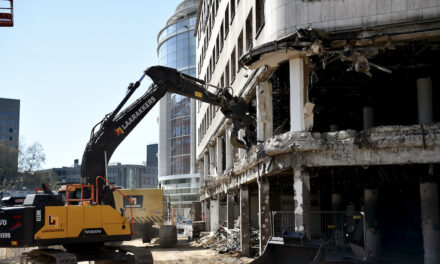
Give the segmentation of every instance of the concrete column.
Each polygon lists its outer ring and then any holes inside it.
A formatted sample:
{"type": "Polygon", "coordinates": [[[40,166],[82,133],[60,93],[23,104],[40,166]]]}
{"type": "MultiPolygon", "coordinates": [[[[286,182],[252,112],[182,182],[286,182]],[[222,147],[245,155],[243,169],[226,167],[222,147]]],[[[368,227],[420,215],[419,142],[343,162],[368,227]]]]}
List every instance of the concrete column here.
{"type": "Polygon", "coordinates": [[[234,149],[230,141],[231,139],[231,127],[229,127],[226,131],[225,149],[226,153],[225,152],[226,158],[226,170],[231,169],[233,165],[234,149]]]}
{"type": "Polygon", "coordinates": [[[240,238],[241,252],[243,256],[249,257],[251,252],[250,235],[250,221],[249,217],[250,215],[249,192],[249,185],[241,185],[240,188],[240,238]]]}
{"type": "Polygon", "coordinates": [[[228,193],[227,196],[227,228],[231,229],[234,228],[234,194],[230,193],[228,193]]]}
{"type": "Polygon", "coordinates": [[[268,240],[271,234],[270,229],[270,186],[268,180],[264,180],[259,183],[259,219],[260,241],[259,247],[260,251],[260,256],[264,250],[268,240]]]}
{"type": "Polygon", "coordinates": [[[264,141],[271,137],[273,133],[273,114],[272,91],[272,86],[271,82],[267,81],[266,82],[262,82],[257,85],[256,93],[257,103],[257,141],[264,141]]]}
{"type": "Polygon", "coordinates": [[[294,195],[295,207],[294,211],[295,217],[295,231],[299,232],[303,232],[306,238],[310,239],[310,185],[310,179],[308,170],[305,168],[298,168],[294,170],[294,195]]]}
{"type": "Polygon", "coordinates": [[[425,78],[422,78],[417,80],[417,89],[418,109],[418,113],[419,123],[421,124],[425,124],[432,123],[433,121],[433,113],[432,90],[432,84],[430,76],[425,78]]]}
{"type": "Polygon", "coordinates": [[[211,199],[210,202],[210,231],[214,231],[215,232],[217,230],[220,223],[220,209],[219,200],[217,199],[218,200],[211,199]]]}
{"type": "Polygon", "coordinates": [[[367,257],[377,257],[380,251],[381,244],[381,240],[380,231],[378,228],[376,217],[377,206],[378,202],[379,194],[377,189],[364,189],[364,204],[366,231],[366,243],[367,257]]]}
{"type": "Polygon", "coordinates": [[[370,107],[364,107],[363,110],[363,129],[365,130],[374,127],[374,108],[370,107]]]}
{"type": "Polygon", "coordinates": [[[290,131],[305,131],[304,112],[304,107],[305,101],[304,96],[304,59],[301,55],[297,57],[289,60],[289,67],[290,89],[290,116],[291,122],[290,131]]]}
{"type": "Polygon", "coordinates": [[[218,136],[216,140],[217,141],[216,148],[216,160],[217,176],[221,176],[223,173],[223,154],[224,156],[223,149],[223,137],[218,136]]]}
{"type": "Polygon", "coordinates": [[[204,181],[205,181],[209,178],[210,174],[209,158],[209,154],[210,153],[206,152],[204,154],[203,164],[204,170],[204,181]]]}
{"type": "MultiPolygon", "coordinates": [[[[422,231],[423,235],[424,249],[424,263],[429,264],[440,263],[440,232],[439,228],[440,224],[439,210],[438,193],[438,186],[436,182],[428,180],[425,180],[420,183],[421,209],[422,231]]],[[[431,169],[433,174],[433,168],[431,164],[431,169]]],[[[431,177],[432,180],[432,174],[431,177]]]]}
{"type": "Polygon", "coordinates": [[[216,163],[215,154],[215,148],[211,146],[209,146],[209,175],[212,176],[216,176],[215,169],[215,161],[216,163]]]}
{"type": "Polygon", "coordinates": [[[199,160],[198,166],[200,180],[200,186],[203,186],[205,177],[204,164],[204,159],[200,159],[202,160],[199,160]]]}
{"type": "Polygon", "coordinates": [[[159,102],[159,134],[158,157],[158,175],[159,177],[168,175],[169,171],[169,163],[168,165],[169,155],[169,142],[166,141],[170,139],[169,138],[169,124],[168,119],[169,113],[167,105],[169,94],[166,94],[159,102]]]}
{"type": "Polygon", "coordinates": [[[210,231],[210,220],[211,216],[210,213],[210,208],[208,200],[204,200],[203,202],[204,216],[205,225],[205,229],[206,231],[210,231]]]}
{"type": "Polygon", "coordinates": [[[219,225],[224,226],[227,222],[227,199],[225,202],[224,199],[219,199],[219,225]]]}
{"type": "MultiPolygon", "coordinates": [[[[244,149],[239,148],[238,151],[238,155],[240,159],[245,159],[246,157],[246,150],[244,149]]],[[[243,129],[240,129],[238,133],[238,137],[239,139],[243,139],[244,134],[245,134],[243,129]]]]}
{"type": "Polygon", "coordinates": [[[196,100],[194,99],[190,99],[191,103],[190,107],[191,107],[190,114],[191,112],[190,123],[190,141],[191,139],[190,150],[191,155],[190,158],[190,173],[192,174],[196,173],[196,130],[196,100]]]}

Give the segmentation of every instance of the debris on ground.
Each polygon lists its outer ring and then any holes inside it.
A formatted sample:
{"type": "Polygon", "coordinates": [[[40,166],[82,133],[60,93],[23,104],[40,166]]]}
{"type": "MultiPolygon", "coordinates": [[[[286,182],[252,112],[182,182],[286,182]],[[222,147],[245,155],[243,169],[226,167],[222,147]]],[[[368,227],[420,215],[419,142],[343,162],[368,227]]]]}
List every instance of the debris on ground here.
{"type": "Polygon", "coordinates": [[[252,229],[251,232],[251,239],[250,244],[251,242],[251,248],[259,248],[260,244],[260,231],[257,229],[252,229]]]}
{"type": "Polygon", "coordinates": [[[201,236],[201,238],[197,241],[193,242],[192,246],[207,248],[213,249],[219,253],[222,254],[230,252],[240,252],[240,229],[238,228],[229,229],[220,225],[217,230],[213,233],[211,233],[205,236],[201,236]]]}

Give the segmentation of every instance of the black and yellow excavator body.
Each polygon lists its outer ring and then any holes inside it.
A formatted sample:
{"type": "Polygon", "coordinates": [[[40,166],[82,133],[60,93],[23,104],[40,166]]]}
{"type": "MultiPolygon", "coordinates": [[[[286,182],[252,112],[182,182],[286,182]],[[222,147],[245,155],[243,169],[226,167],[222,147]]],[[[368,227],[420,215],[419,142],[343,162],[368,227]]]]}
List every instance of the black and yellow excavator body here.
{"type": "MultiPolygon", "coordinates": [[[[134,215],[131,205],[133,198],[142,197],[135,193],[122,196],[130,203],[130,211],[126,213],[126,207],[122,205],[117,205],[118,201],[114,196],[114,192],[123,193],[109,183],[106,178],[108,162],[116,149],[160,99],[167,93],[175,93],[219,107],[221,111],[232,124],[231,142],[235,147],[249,149],[250,145],[256,141],[255,124],[255,118],[249,109],[248,103],[240,96],[234,96],[231,88],[215,87],[203,81],[179,72],[175,69],[159,66],[154,66],[147,69],[139,80],[129,85],[125,96],[118,106],[93,128],[82,158],[81,170],[82,186],[77,186],[71,190],[68,188],[65,193],[66,197],[51,192],[48,186],[43,185],[43,193],[27,195],[22,206],[6,206],[0,207],[0,247],[18,247],[63,245],[66,249],[65,253],[39,250],[33,253],[38,257],[44,254],[56,259],[62,255],[65,260],[79,257],[79,249],[87,251],[88,245],[95,247],[105,242],[130,240],[133,236],[132,232],[135,218],[150,216],[160,222],[164,210],[153,206],[143,215],[134,215]],[[154,82],[145,93],[126,108],[121,110],[147,75],[154,82]],[[80,197],[69,198],[70,193],[73,189],[82,191],[80,197]],[[239,138],[238,130],[245,130],[245,135],[239,138]]],[[[150,251],[124,247],[114,252],[131,253],[124,257],[136,256],[136,263],[152,263],[152,256],[150,251]]],[[[95,253],[82,258],[86,260],[91,260],[96,257],[95,253]]],[[[26,256],[32,258],[32,252],[26,256]]],[[[159,200],[157,204],[163,204],[159,200]]]]}
{"type": "Polygon", "coordinates": [[[106,242],[111,241],[121,241],[130,240],[132,235],[130,223],[125,216],[118,212],[111,206],[91,203],[75,204],[65,204],[61,195],[51,194],[35,194],[26,196],[23,206],[17,207],[2,207],[0,210],[0,247],[18,247],[81,244],[89,244],[106,242]]]}

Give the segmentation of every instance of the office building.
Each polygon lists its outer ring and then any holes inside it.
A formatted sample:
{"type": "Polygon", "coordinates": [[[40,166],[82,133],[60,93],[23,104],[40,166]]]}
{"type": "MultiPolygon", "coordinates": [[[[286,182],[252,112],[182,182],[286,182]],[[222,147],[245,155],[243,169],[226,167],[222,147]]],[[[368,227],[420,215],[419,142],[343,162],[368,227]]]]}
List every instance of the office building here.
{"type": "Polygon", "coordinates": [[[5,141],[9,143],[18,148],[19,138],[19,131],[20,109],[20,100],[0,98],[0,140],[5,141]]]}
{"type": "Polygon", "coordinates": [[[148,144],[146,150],[146,165],[149,166],[157,167],[158,165],[158,144],[148,144]]]}
{"type": "Polygon", "coordinates": [[[18,168],[18,158],[19,136],[20,105],[20,100],[0,98],[0,141],[1,147],[0,168],[0,184],[3,184],[6,179],[6,181],[15,180],[18,168]]]}
{"type": "MultiPolygon", "coordinates": [[[[127,189],[150,188],[158,188],[157,167],[153,166],[137,165],[126,165],[119,163],[110,163],[108,166],[108,180],[117,186],[127,189]]],[[[46,175],[56,175],[56,182],[61,183],[81,183],[81,166],[76,159],[73,166],[69,167],[54,168],[36,172],[37,174],[46,175]]]]}
{"type": "Polygon", "coordinates": [[[255,129],[247,131],[249,149],[234,149],[230,144],[231,127],[221,112],[209,105],[201,104],[197,108],[197,159],[202,180],[201,197],[208,228],[213,231],[225,222],[231,227],[240,218],[240,238],[242,255],[251,255],[253,249],[263,252],[268,238],[283,237],[284,231],[301,232],[305,239],[324,241],[326,258],[345,260],[349,254],[379,262],[440,263],[440,250],[438,180],[440,156],[440,129],[439,80],[440,34],[438,27],[440,20],[440,1],[405,1],[353,0],[304,1],[300,0],[242,1],[234,0],[202,0],[197,19],[197,76],[213,85],[232,87],[233,94],[242,96],[248,104],[249,116],[255,120],[255,129]],[[250,230],[259,230],[260,240],[251,240],[250,230]]]}
{"type": "MultiPolygon", "coordinates": [[[[195,165],[195,104],[194,100],[175,94],[167,94],[160,101],[159,128],[159,180],[164,191],[169,196],[171,206],[178,220],[189,217],[189,211],[193,201],[198,201],[199,177],[195,165]]],[[[174,13],[168,20],[166,26],[158,33],[158,46],[157,51],[160,65],[174,68],[188,75],[195,76],[196,70],[196,51],[194,29],[199,1],[195,0],[186,0],[178,5],[174,13]]]]}

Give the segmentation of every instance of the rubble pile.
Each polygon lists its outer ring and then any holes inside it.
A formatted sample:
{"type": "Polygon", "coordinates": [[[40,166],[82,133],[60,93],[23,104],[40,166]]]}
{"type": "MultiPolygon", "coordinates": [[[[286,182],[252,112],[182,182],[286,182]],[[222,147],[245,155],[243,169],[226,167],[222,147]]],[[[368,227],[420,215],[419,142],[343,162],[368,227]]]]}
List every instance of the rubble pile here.
{"type": "Polygon", "coordinates": [[[256,248],[258,249],[260,245],[259,246],[260,242],[260,233],[258,229],[252,229],[251,233],[251,237],[250,241],[251,245],[251,248],[256,248]]]}
{"type": "Polygon", "coordinates": [[[238,228],[229,229],[223,226],[219,226],[215,233],[211,233],[203,237],[192,245],[197,246],[205,248],[209,248],[213,249],[221,254],[229,252],[235,252],[240,251],[240,229],[238,228]]]}

